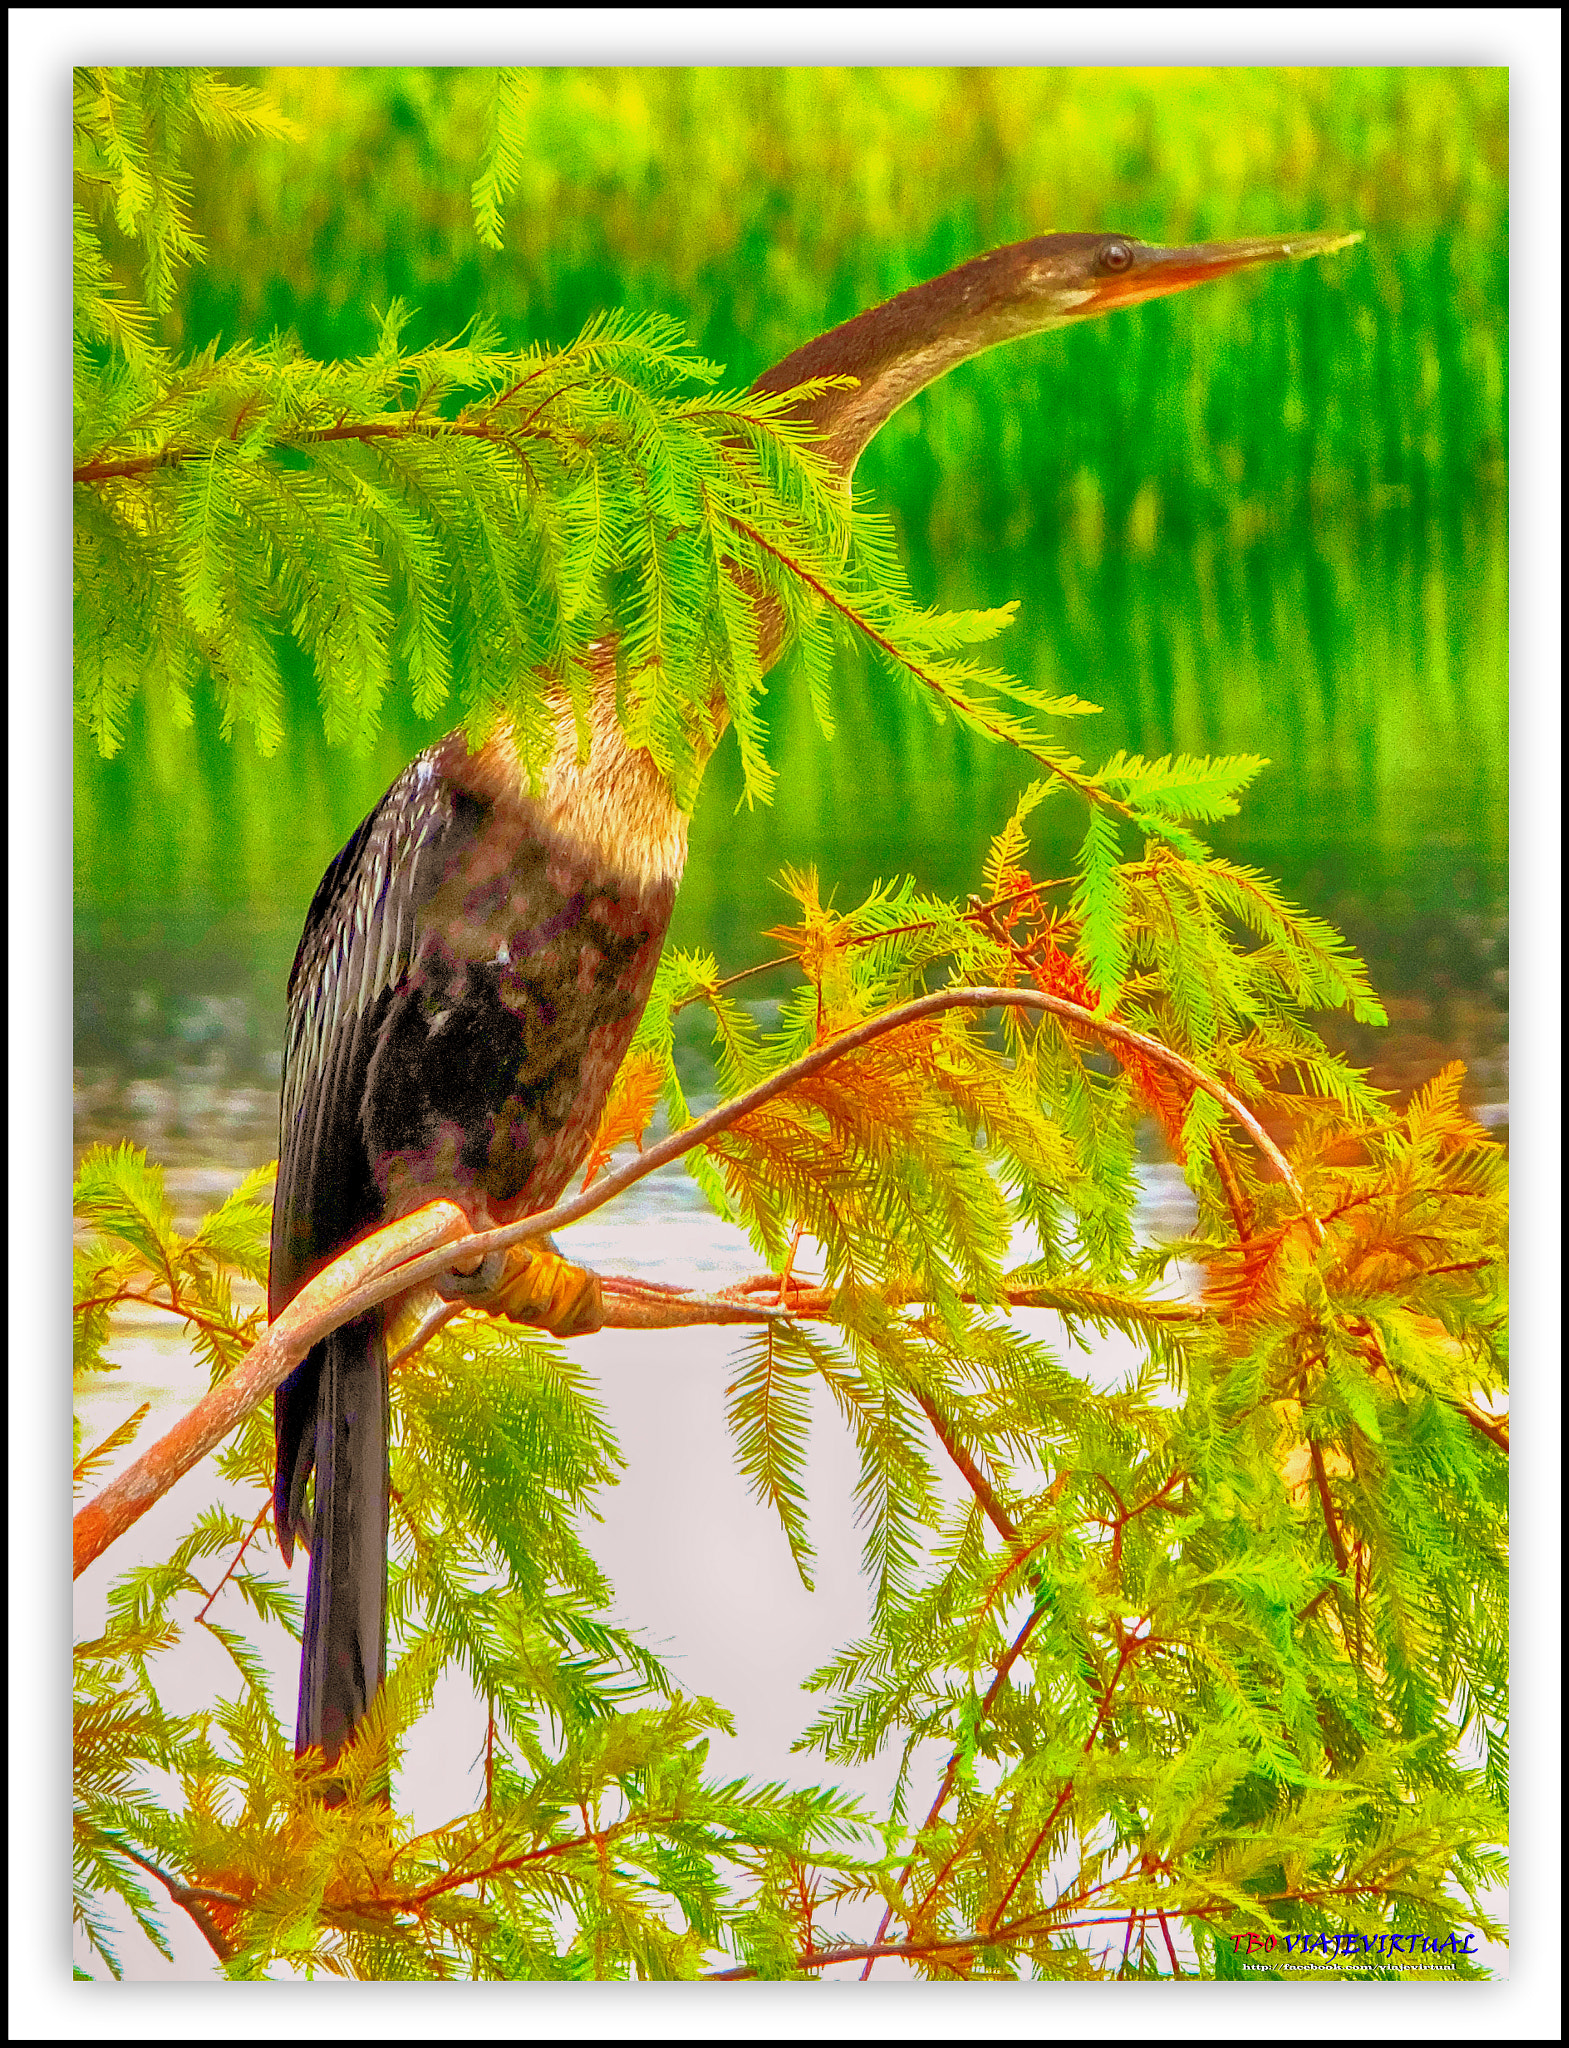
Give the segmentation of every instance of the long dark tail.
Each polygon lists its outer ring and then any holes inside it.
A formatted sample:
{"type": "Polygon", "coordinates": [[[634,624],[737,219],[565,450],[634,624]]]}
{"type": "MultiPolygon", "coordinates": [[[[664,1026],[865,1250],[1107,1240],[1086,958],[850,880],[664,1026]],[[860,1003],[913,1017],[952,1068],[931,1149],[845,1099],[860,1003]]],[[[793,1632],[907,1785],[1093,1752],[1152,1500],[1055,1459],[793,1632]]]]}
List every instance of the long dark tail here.
{"type": "Polygon", "coordinates": [[[319,1747],[331,1762],[376,1697],[385,1669],[390,1411],[384,1320],[375,1312],[338,1330],[315,1349],[279,1391],[280,1451],[278,1482],[280,1527],[309,1536],[310,1562],[297,1713],[296,1752],[319,1747]],[[303,1515],[304,1486],[312,1464],[316,1474],[314,1508],[307,1531],[303,1515]],[[283,1457],[285,1434],[298,1434],[292,1459],[283,1457]],[[314,1378],[314,1433],[308,1413],[314,1378]]]}

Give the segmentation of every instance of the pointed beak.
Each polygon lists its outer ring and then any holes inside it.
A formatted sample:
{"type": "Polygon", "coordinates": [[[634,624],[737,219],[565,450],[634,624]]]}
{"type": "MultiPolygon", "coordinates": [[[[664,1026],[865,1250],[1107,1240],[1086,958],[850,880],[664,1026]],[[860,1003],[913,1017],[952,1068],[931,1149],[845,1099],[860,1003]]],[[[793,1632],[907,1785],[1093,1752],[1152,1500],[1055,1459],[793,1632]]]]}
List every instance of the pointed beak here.
{"type": "Polygon", "coordinates": [[[1285,260],[1298,260],[1342,250],[1363,241],[1362,231],[1338,232],[1319,231],[1172,248],[1136,246],[1133,265],[1124,273],[1096,278],[1090,298],[1075,310],[1079,316],[1093,315],[1200,285],[1239,269],[1285,260]]]}

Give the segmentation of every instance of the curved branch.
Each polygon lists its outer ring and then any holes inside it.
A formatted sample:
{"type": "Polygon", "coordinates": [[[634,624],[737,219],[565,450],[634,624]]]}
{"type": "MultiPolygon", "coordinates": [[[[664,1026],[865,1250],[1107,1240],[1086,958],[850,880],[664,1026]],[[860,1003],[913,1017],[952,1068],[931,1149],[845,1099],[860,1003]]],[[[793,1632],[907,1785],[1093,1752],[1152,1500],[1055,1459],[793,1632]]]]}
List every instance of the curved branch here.
{"type": "MultiPolygon", "coordinates": [[[[1065,999],[1032,990],[986,987],[948,989],[910,1001],[826,1042],[750,1090],[660,1141],[553,1208],[490,1231],[471,1233],[461,1207],[443,1199],[383,1227],[346,1252],[301,1290],[229,1377],[197,1404],[169,1433],[83,1507],[73,1520],[73,1578],[80,1573],[269,1394],[322,1337],[381,1303],[435,1279],[458,1259],[468,1261],[577,1222],[656,1170],[689,1152],[796,1085],[891,1031],[950,1010],[1016,1006],[1057,1016],[1116,1045],[1131,1045],[1216,1098],[1249,1132],[1294,1195],[1309,1226],[1321,1241],[1322,1232],[1287,1161],[1249,1110],[1228,1089],[1158,1040],[1065,999]]],[[[619,1327],[662,1328],[694,1323],[767,1321],[783,1311],[725,1297],[682,1296],[647,1283],[623,1282],[611,1291],[620,1298],[619,1327]]]]}
{"type": "MultiPolygon", "coordinates": [[[[905,1003],[821,1044],[788,1067],[643,1151],[622,1167],[603,1176],[590,1188],[542,1212],[464,1239],[455,1251],[465,1263],[577,1222],[638,1181],[710,1139],[794,1086],[889,1032],[948,1010],[1017,1007],[1048,1013],[1096,1034],[1113,1046],[1130,1045],[1213,1097],[1243,1125],[1293,1196],[1315,1240],[1323,1242],[1323,1229],[1287,1160],[1251,1111],[1223,1084],[1155,1038],[1066,999],[1034,990],[993,987],[946,989],[905,1003]]],[[[418,1258],[389,1275],[367,1282],[344,1300],[340,1321],[348,1321],[406,1288],[432,1281],[453,1262],[447,1251],[418,1258]]]]}
{"type": "Polygon", "coordinates": [[[227,1379],[209,1393],[162,1438],[82,1508],[73,1518],[73,1579],[185,1473],[227,1436],[266,1395],[270,1394],[318,1341],[349,1318],[338,1311],[345,1291],[430,1247],[462,1237],[469,1220],[455,1203],[437,1202],[409,1217],[398,1219],[344,1254],[303,1288],[227,1379]]]}

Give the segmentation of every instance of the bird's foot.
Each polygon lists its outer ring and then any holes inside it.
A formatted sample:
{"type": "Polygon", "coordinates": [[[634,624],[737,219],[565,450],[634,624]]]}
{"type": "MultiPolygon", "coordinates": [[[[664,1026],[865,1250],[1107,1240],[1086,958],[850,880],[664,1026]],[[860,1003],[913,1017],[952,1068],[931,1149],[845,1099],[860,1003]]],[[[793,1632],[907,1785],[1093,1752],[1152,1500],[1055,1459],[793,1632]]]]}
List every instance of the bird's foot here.
{"type": "Polygon", "coordinates": [[[493,1292],[505,1274],[508,1256],[506,1252],[496,1251],[485,1255],[479,1260],[464,1264],[455,1263],[437,1278],[436,1287],[442,1298],[450,1300],[470,1300],[480,1303],[493,1292]]]}
{"type": "Polygon", "coordinates": [[[487,1256],[472,1273],[451,1270],[438,1281],[438,1292],[446,1299],[462,1299],[492,1314],[563,1337],[591,1333],[603,1326],[603,1303],[600,1276],[563,1258],[548,1239],[533,1239],[487,1256]]]}

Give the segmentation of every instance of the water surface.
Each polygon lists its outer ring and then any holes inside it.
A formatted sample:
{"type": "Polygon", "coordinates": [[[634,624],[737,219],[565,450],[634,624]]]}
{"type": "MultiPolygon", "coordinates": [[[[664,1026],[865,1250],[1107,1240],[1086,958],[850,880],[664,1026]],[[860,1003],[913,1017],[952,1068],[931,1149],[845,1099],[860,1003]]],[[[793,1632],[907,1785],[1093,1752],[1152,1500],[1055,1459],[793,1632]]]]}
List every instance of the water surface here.
{"type": "MultiPolygon", "coordinates": [[[[1211,830],[1216,848],[1273,873],[1300,904],[1340,925],[1364,953],[1393,1020],[1385,1033],[1324,1019],[1329,1035],[1388,1085],[1408,1090],[1454,1057],[1469,1064],[1468,1099],[1489,1108],[1505,1101],[1507,591],[1505,538],[1495,518],[1418,527],[1404,517],[1254,539],[1163,539],[1155,510],[1138,546],[1108,543],[1087,489],[1077,524],[1052,550],[971,548],[949,563],[911,562],[917,593],[954,605],[1021,603],[995,653],[1037,685],[1100,703],[1101,716],[1074,722],[1070,742],[1091,763],[1114,752],[1260,754],[1270,761],[1238,817],[1211,830]]],[[[287,975],[306,907],[326,864],[406,761],[445,728],[393,700],[376,748],[363,758],[326,746],[306,682],[294,680],[287,746],[264,762],[245,737],[225,744],[208,703],[184,731],[152,697],[137,707],[126,751],[107,763],[81,745],[75,778],[77,1141],[132,1136],[166,1159],[247,1166],[271,1157],[287,975]]],[[[926,707],[852,657],[840,665],[834,738],[823,737],[786,661],[769,685],[771,756],[780,772],[773,806],[744,809],[733,740],[714,758],[698,805],[670,942],[710,950],[727,973],[778,952],[761,934],[791,913],[775,878],[783,865],[813,865],[847,907],[877,878],[910,872],[939,892],[962,895],[1033,770],[1027,758],[933,721],[926,707]]],[[[1061,794],[1033,818],[1036,872],[1065,874],[1084,825],[1078,800],[1061,794]]]]}

